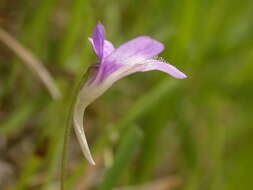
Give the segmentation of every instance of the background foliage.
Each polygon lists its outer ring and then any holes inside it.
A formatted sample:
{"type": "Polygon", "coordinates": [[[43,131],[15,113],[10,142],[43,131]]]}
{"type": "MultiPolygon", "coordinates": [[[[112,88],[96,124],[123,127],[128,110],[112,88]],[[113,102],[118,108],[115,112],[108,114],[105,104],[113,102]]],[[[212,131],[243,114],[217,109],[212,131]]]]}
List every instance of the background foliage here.
{"type": "Polygon", "coordinates": [[[253,120],[252,88],[253,84],[253,1],[249,0],[124,0],[120,1],[106,0],[35,0],[0,0],[0,25],[40,59],[52,74],[62,93],[62,98],[57,101],[51,99],[47,92],[36,78],[4,44],[0,43],[0,189],[13,189],[17,190],[40,189],[45,190],[58,189],[63,135],[68,111],[69,97],[74,86],[89,65],[97,61],[87,40],[98,20],[102,22],[107,30],[107,38],[117,45],[139,35],[148,35],[165,43],[167,49],[160,55],[165,59],[185,72],[190,77],[185,80],[177,80],[159,72],[152,72],[136,74],[117,82],[109,91],[90,106],[87,113],[85,130],[97,163],[96,167],[89,166],[84,158],[73,134],[68,149],[69,155],[68,166],[67,189],[142,189],[219,190],[252,190],[253,154],[252,150],[253,120]]]}

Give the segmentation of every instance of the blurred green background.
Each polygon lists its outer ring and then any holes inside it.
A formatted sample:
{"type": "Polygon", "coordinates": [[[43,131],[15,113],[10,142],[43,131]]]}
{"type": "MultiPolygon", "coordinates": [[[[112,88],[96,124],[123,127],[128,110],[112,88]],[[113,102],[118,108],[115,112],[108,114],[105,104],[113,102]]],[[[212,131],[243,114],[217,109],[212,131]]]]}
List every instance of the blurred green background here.
{"type": "Polygon", "coordinates": [[[20,43],[40,59],[55,79],[56,84],[60,89],[63,97],[59,100],[53,100],[35,76],[9,48],[0,42],[0,190],[52,190],[59,189],[60,164],[64,131],[69,107],[69,98],[74,86],[91,63],[95,63],[97,59],[87,39],[98,21],[103,23],[107,31],[107,38],[117,46],[139,35],[148,35],[163,42],[167,48],[160,56],[179,68],[190,77],[184,80],[178,80],[158,71],[134,74],[118,82],[107,92],[89,107],[86,114],[85,128],[92,152],[97,163],[95,167],[88,165],[82,154],[73,131],[68,148],[68,175],[65,181],[68,190],[87,190],[91,189],[106,190],[114,189],[123,190],[168,190],[172,189],[185,190],[252,190],[253,184],[253,119],[252,115],[253,111],[253,0],[123,0],[119,1],[107,0],[0,0],[0,25],[20,43]]]}

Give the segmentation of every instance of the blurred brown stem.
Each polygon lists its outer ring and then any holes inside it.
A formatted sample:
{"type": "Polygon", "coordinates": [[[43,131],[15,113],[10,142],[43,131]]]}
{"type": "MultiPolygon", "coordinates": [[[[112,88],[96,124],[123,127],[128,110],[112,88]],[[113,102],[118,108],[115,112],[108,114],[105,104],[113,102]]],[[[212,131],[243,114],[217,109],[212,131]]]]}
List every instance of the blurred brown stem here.
{"type": "Polygon", "coordinates": [[[60,97],[60,92],[56,86],[53,79],[47,70],[39,60],[34,56],[32,54],[29,50],[25,48],[14,38],[4,30],[5,29],[0,28],[0,41],[1,41],[13,51],[23,62],[39,79],[49,92],[51,96],[55,99],[59,99],[60,97]]]}

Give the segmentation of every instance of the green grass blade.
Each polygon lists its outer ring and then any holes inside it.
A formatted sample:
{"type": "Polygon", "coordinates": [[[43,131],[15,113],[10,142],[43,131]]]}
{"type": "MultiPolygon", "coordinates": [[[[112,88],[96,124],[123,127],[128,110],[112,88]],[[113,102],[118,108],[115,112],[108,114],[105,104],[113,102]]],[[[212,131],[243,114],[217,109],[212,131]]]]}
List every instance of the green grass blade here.
{"type": "Polygon", "coordinates": [[[31,181],[31,179],[33,176],[33,175],[38,168],[40,164],[41,160],[35,156],[31,156],[27,161],[27,162],[23,170],[22,171],[21,176],[16,186],[16,190],[27,190],[31,181]]]}
{"type": "Polygon", "coordinates": [[[122,139],[121,143],[119,146],[118,151],[116,155],[114,163],[110,169],[106,172],[104,177],[101,183],[98,188],[98,190],[111,190],[118,182],[124,173],[125,169],[129,166],[131,159],[135,153],[136,149],[138,146],[142,138],[142,134],[141,130],[137,127],[135,126],[131,126],[128,130],[125,135],[122,139]]]}

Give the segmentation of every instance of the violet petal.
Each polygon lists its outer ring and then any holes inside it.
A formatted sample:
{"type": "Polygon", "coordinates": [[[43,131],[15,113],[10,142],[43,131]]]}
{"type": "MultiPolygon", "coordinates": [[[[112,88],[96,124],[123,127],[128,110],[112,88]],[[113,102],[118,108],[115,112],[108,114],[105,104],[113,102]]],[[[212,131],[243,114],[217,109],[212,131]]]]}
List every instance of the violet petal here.
{"type": "MultiPolygon", "coordinates": [[[[114,50],[115,49],[113,45],[110,41],[104,40],[103,52],[103,56],[102,59],[106,57],[111,54],[114,50]]],[[[100,59],[101,59],[101,56],[100,58],[97,52],[97,50],[95,46],[92,38],[88,38],[88,39],[92,45],[95,52],[100,59]]]]}
{"type": "Polygon", "coordinates": [[[107,73],[107,78],[103,80],[106,80],[111,83],[113,83],[122,78],[136,72],[143,72],[155,70],[161,71],[167,73],[176,78],[181,79],[187,78],[187,76],[185,74],[175,67],[169,64],[159,60],[155,60],[154,59],[150,60],[146,60],[141,63],[125,65],[123,65],[117,69],[118,70],[114,72],[109,75],[107,73]]]}
{"type": "Polygon", "coordinates": [[[98,57],[101,59],[103,58],[103,52],[104,44],[105,34],[105,30],[102,24],[98,23],[93,33],[93,38],[92,36],[93,41],[94,49],[98,57]]]}
{"type": "Polygon", "coordinates": [[[187,76],[182,72],[174,66],[170,64],[163,62],[165,61],[157,60],[147,60],[146,62],[140,70],[142,72],[144,72],[154,70],[158,70],[167,73],[176,78],[181,79],[187,78],[187,76]]]}
{"type": "Polygon", "coordinates": [[[133,64],[152,58],[162,52],[164,48],[163,44],[147,36],[140,36],[125,43],[118,48],[109,56],[105,59],[105,62],[110,63],[114,62],[121,64],[133,64]]]}

